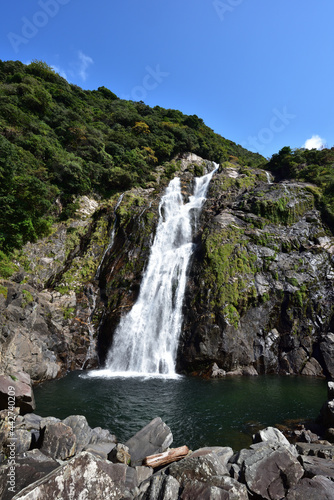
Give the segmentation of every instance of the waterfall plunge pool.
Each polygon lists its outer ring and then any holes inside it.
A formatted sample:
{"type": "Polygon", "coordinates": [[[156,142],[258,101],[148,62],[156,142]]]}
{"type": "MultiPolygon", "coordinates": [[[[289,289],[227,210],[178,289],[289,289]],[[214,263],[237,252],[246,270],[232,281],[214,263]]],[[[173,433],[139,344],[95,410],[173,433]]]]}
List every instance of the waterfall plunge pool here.
{"type": "Polygon", "coordinates": [[[63,419],[70,415],[80,414],[85,415],[91,427],[99,426],[109,430],[116,435],[120,442],[124,442],[158,415],[170,427],[174,437],[173,447],[186,445],[191,449],[207,446],[230,446],[236,451],[251,444],[251,435],[259,429],[271,425],[281,424],[290,419],[315,419],[327,397],[327,386],[324,380],[304,377],[286,376],[231,377],[217,380],[207,380],[182,376],[174,378],[154,377],[104,377],[101,369],[101,376],[95,371],[93,377],[89,376],[90,372],[78,371],[69,373],[66,377],[44,383],[34,388],[36,403],[36,413],[42,416],[53,416],[63,419]]]}

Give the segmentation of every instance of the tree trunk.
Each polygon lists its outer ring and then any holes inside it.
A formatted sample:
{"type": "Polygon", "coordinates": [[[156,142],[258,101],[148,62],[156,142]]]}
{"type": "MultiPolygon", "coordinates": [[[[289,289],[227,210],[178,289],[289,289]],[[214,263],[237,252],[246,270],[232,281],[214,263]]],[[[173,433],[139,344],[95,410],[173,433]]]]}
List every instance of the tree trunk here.
{"type": "Polygon", "coordinates": [[[189,453],[189,449],[186,445],[181,447],[172,449],[163,453],[147,456],[144,460],[142,464],[154,468],[160,467],[179,460],[186,457],[189,453]]]}

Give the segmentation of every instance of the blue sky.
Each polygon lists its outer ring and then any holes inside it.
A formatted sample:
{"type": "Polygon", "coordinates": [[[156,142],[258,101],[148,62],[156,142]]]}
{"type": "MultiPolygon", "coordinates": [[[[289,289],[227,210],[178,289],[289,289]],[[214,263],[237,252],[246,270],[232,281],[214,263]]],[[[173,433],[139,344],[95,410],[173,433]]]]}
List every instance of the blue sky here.
{"type": "Polygon", "coordinates": [[[27,63],[34,59],[43,60],[72,82],[86,89],[94,89],[104,85],[123,98],[142,100],[150,105],[178,109],[187,114],[197,114],[217,133],[267,157],[278,151],[284,146],[302,147],[308,139],[307,147],[334,146],[334,101],[333,97],[334,77],[334,4],[333,0],[168,0],[17,0],[10,2],[2,2],[0,25],[0,60],[18,60],[27,63]]]}

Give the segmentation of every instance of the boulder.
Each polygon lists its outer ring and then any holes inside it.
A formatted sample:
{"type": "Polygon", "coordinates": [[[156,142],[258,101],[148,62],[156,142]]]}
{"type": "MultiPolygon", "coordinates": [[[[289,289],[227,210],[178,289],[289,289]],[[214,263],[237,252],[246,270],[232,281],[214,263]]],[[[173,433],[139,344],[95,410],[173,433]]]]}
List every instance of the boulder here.
{"type": "Polygon", "coordinates": [[[76,499],[95,500],[101,498],[111,498],[114,500],[119,500],[124,496],[126,479],[127,466],[120,464],[114,464],[103,461],[86,452],[81,452],[67,463],[63,466],[59,467],[38,481],[25,488],[15,496],[15,500],[34,500],[38,499],[59,500],[71,500],[76,499]]]}
{"type": "Polygon", "coordinates": [[[31,446],[32,440],[32,433],[27,430],[21,429],[14,429],[14,434],[7,443],[7,447],[10,442],[14,442],[15,444],[15,454],[17,455],[29,450],[31,446]]]}
{"type": "Polygon", "coordinates": [[[218,367],[217,363],[213,363],[212,365],[206,373],[205,376],[209,377],[210,378],[221,378],[226,376],[226,371],[218,367]]]}
{"type": "Polygon", "coordinates": [[[20,413],[23,414],[33,411],[36,407],[30,377],[27,373],[21,372],[13,372],[10,374],[0,375],[0,409],[8,409],[9,406],[15,406],[20,408],[20,413]]]}
{"type": "Polygon", "coordinates": [[[129,448],[125,445],[119,443],[114,446],[113,447],[111,451],[108,455],[108,460],[109,460],[114,463],[120,463],[128,465],[132,462],[132,458],[130,454],[129,453],[129,448]]]}
{"type": "Polygon", "coordinates": [[[328,398],[328,400],[333,400],[334,398],[334,383],[333,381],[329,381],[327,384],[328,398]]]}
{"type": "Polygon", "coordinates": [[[131,466],[141,465],[144,458],[147,456],[163,452],[169,447],[173,440],[173,437],[169,427],[162,421],[160,417],[157,417],[133,436],[124,444],[129,448],[129,452],[131,456],[131,466]]]}
{"type": "MultiPolygon", "coordinates": [[[[187,481],[180,498],[183,500],[192,500],[196,499],[211,500],[227,500],[230,498],[228,493],[218,487],[211,485],[207,483],[195,480],[187,481]]],[[[171,497],[176,499],[178,497],[171,497]]]]}
{"type": "Polygon", "coordinates": [[[71,415],[62,421],[64,425],[65,425],[71,428],[76,438],[76,453],[80,452],[87,446],[91,439],[92,430],[89,426],[85,416],[81,415],[71,415]]]}
{"type": "Polygon", "coordinates": [[[162,500],[175,500],[179,498],[180,483],[174,478],[175,477],[162,475],[152,476],[149,485],[143,498],[147,500],[153,500],[157,499],[162,500]]]}
{"type": "Polygon", "coordinates": [[[219,457],[219,461],[225,466],[227,466],[227,464],[230,459],[233,455],[233,451],[231,447],[222,447],[216,446],[214,447],[205,447],[198,449],[191,454],[190,456],[193,458],[210,454],[210,453],[214,453],[219,457]]]}
{"type": "MultiPolygon", "coordinates": [[[[326,477],[334,482],[334,460],[310,456],[300,456],[300,462],[305,471],[306,477],[311,478],[315,476],[322,476],[326,477]]],[[[334,484],[333,487],[334,490],[334,484]]]]}
{"type": "Polygon", "coordinates": [[[109,430],[103,429],[101,427],[97,427],[92,429],[91,433],[91,437],[89,443],[90,444],[92,444],[100,442],[105,442],[116,443],[117,439],[115,435],[111,434],[109,430]]]}
{"type": "Polygon", "coordinates": [[[330,400],[330,401],[325,402],[321,410],[321,417],[323,425],[327,428],[331,428],[334,427],[334,400],[330,400]]]}
{"type": "Polygon", "coordinates": [[[76,437],[71,428],[72,427],[67,426],[61,422],[57,422],[55,423],[47,423],[44,429],[43,442],[41,447],[41,451],[45,454],[55,459],[59,459],[63,460],[67,459],[71,457],[75,454],[76,446],[76,437]]]}
{"type": "MultiPolygon", "coordinates": [[[[99,458],[107,460],[110,455],[111,451],[116,447],[116,443],[106,442],[98,441],[100,442],[88,444],[84,449],[84,451],[86,451],[98,457],[99,458]]],[[[125,462],[120,462],[123,463],[125,462]]]]}
{"type": "Polygon", "coordinates": [[[34,413],[28,413],[21,417],[21,415],[16,421],[16,429],[35,430],[39,430],[41,421],[43,420],[42,417],[34,413]]]}
{"type": "Polygon", "coordinates": [[[261,430],[254,435],[253,436],[253,442],[256,443],[264,442],[265,443],[270,443],[274,444],[274,447],[281,446],[285,447],[293,456],[298,456],[298,454],[295,447],[288,442],[287,438],[283,434],[283,433],[276,428],[272,427],[268,427],[261,430]]]}
{"type": "Polygon", "coordinates": [[[332,459],[334,458],[334,446],[322,444],[312,443],[299,443],[299,442],[295,444],[297,450],[300,455],[311,456],[317,456],[321,458],[325,458],[332,459]]]}
{"type": "Polygon", "coordinates": [[[220,476],[229,475],[226,465],[228,459],[226,454],[224,454],[220,457],[215,451],[203,449],[193,453],[193,454],[179,462],[173,463],[168,469],[168,473],[177,479],[180,484],[183,485],[188,481],[196,480],[201,481],[210,481],[211,476],[220,476]]]}
{"type": "Polygon", "coordinates": [[[304,367],[301,372],[301,375],[308,376],[315,376],[317,377],[324,376],[322,368],[318,361],[315,358],[311,357],[306,363],[304,367]]]}
{"type": "Polygon", "coordinates": [[[333,482],[325,477],[321,476],[317,476],[311,479],[307,478],[302,479],[298,484],[290,489],[286,497],[286,500],[334,500],[333,482]]]}
{"type": "Polygon", "coordinates": [[[328,374],[331,379],[334,379],[334,333],[329,333],[325,336],[323,336],[319,345],[326,373],[328,374]]]}
{"type": "Polygon", "coordinates": [[[295,486],[304,475],[304,471],[297,459],[287,449],[280,447],[275,450],[270,447],[269,443],[260,443],[257,445],[253,445],[253,452],[248,455],[243,462],[242,467],[242,472],[244,481],[248,488],[253,494],[258,495],[267,500],[279,500],[285,497],[288,488],[295,486]]]}
{"type": "MultiPolygon", "coordinates": [[[[15,461],[15,492],[18,492],[29,485],[42,478],[59,467],[59,463],[50,457],[46,456],[39,450],[35,449],[16,456],[15,461]]],[[[13,496],[13,492],[8,490],[8,473],[10,469],[10,464],[8,460],[0,467],[0,498],[3,500],[10,500],[13,496]]]]}

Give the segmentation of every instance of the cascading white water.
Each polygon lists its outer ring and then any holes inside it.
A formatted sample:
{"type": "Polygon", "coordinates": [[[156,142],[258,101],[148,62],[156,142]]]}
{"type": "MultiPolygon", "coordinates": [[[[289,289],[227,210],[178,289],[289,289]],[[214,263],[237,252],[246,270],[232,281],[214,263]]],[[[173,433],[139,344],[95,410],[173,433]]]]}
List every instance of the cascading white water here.
{"type": "Polygon", "coordinates": [[[112,346],[107,358],[105,372],[128,376],[150,374],[163,374],[171,376],[175,374],[175,363],[178,341],[182,324],[182,307],[186,283],[187,268],[193,251],[192,234],[192,223],[195,223],[204,201],[211,177],[219,165],[215,164],[215,169],[210,173],[195,179],[194,193],[189,199],[188,203],[184,204],[181,192],[181,183],[179,178],[174,178],[168,186],[159,206],[160,217],[146,270],[144,274],[138,298],[131,311],[122,318],[115,332],[112,346]]]}

